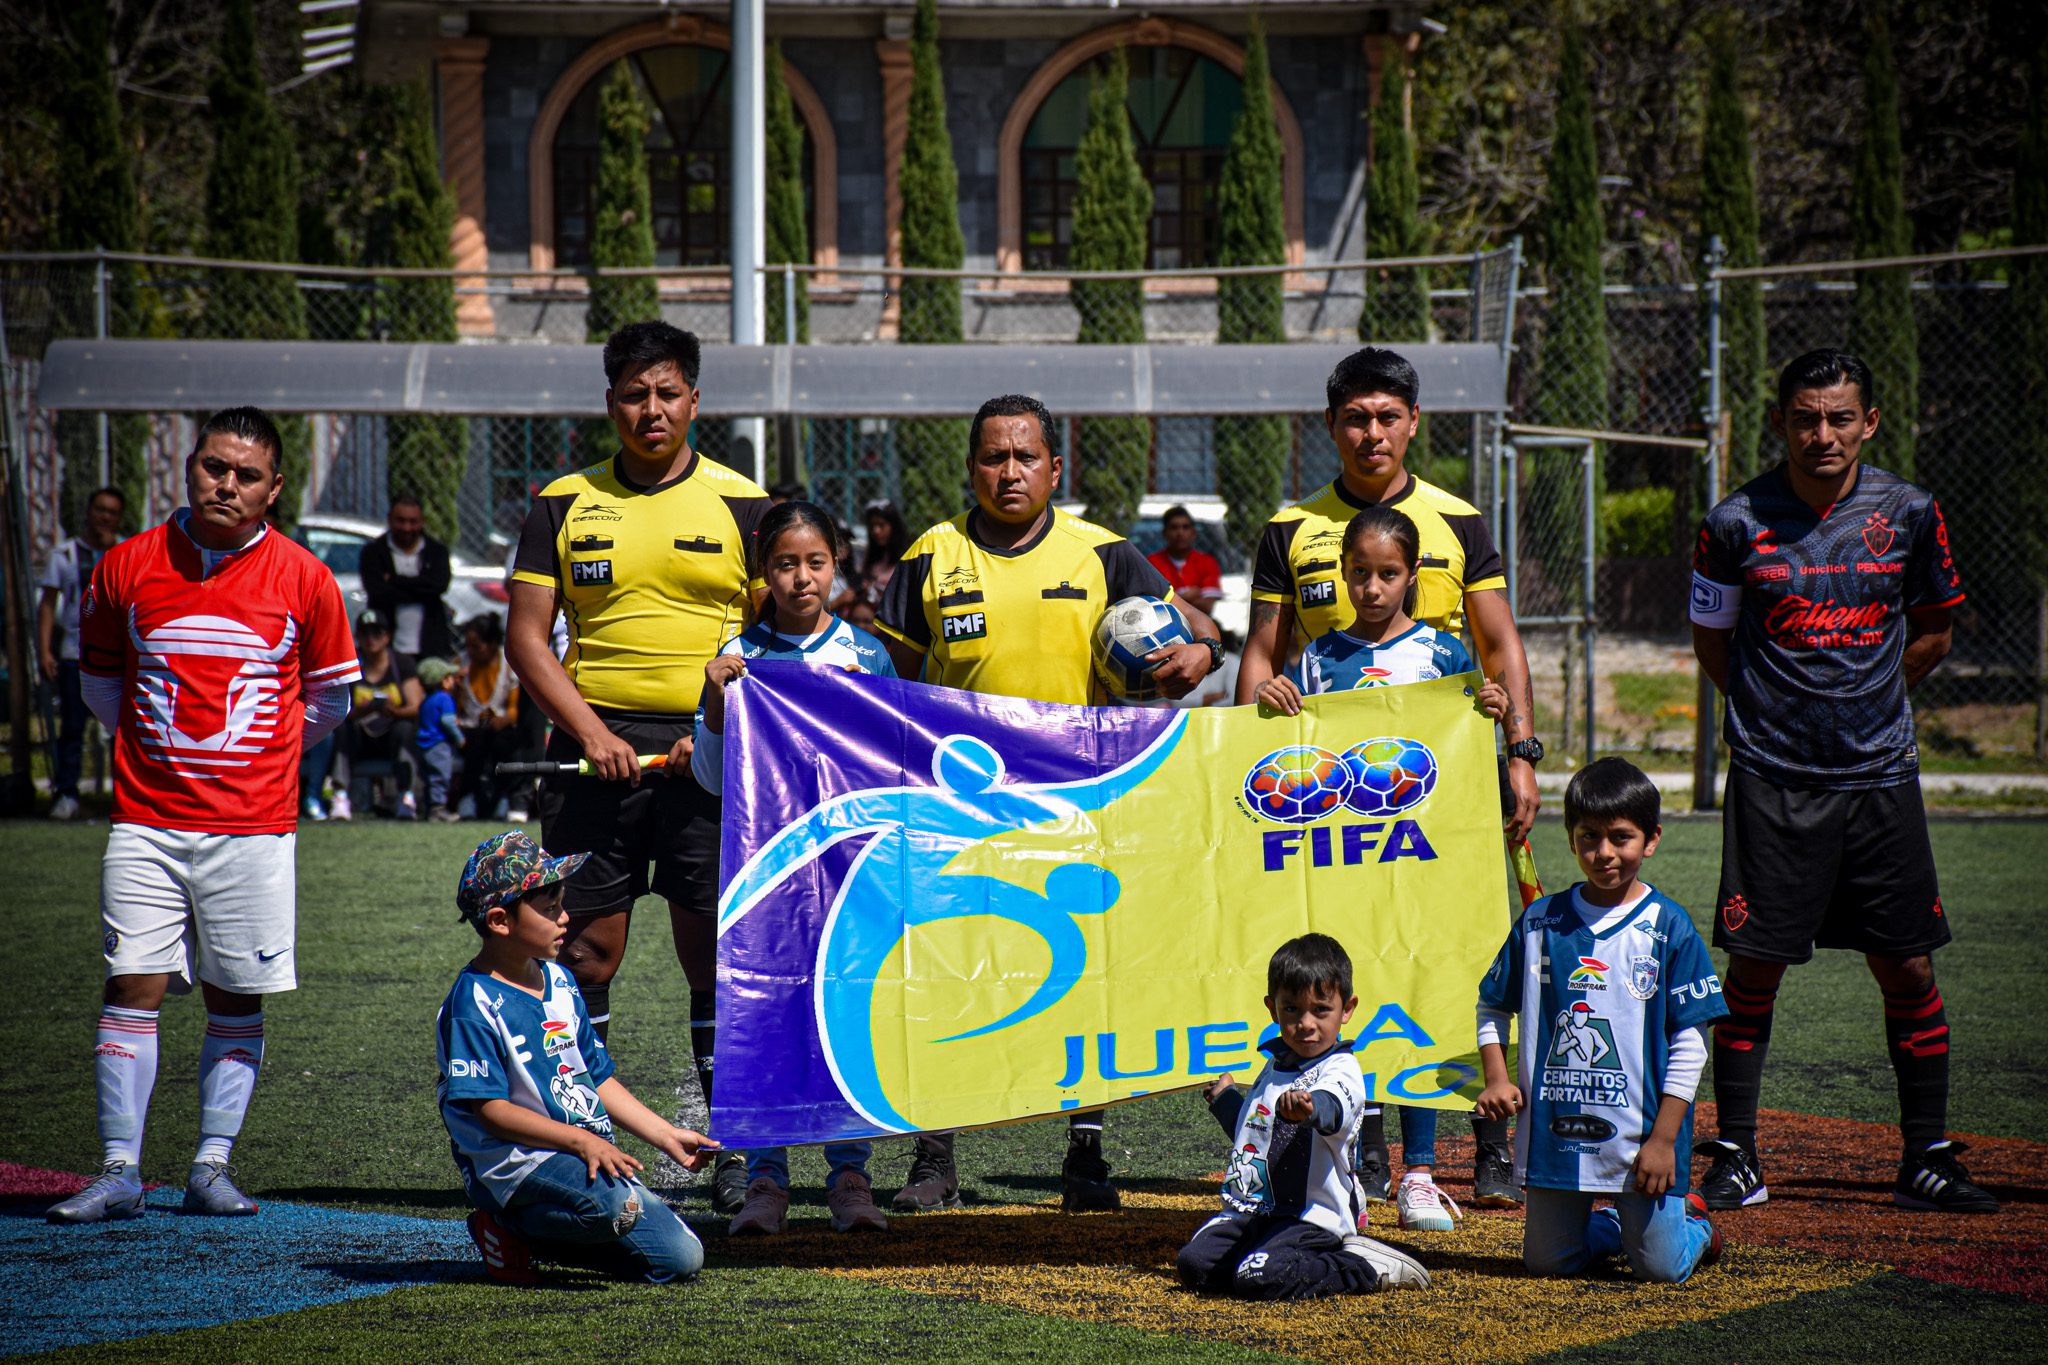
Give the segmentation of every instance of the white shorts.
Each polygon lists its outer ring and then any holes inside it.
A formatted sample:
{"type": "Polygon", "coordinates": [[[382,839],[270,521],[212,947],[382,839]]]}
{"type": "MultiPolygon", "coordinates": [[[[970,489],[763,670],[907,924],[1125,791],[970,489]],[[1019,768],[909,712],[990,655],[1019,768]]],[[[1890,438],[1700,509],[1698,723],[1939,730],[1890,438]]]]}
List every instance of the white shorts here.
{"type": "Polygon", "coordinates": [[[252,835],[207,834],[122,823],[112,827],[103,861],[102,918],[106,975],[169,975],[174,993],[189,992],[195,979],[241,995],[271,994],[295,989],[295,833],[252,835]]]}

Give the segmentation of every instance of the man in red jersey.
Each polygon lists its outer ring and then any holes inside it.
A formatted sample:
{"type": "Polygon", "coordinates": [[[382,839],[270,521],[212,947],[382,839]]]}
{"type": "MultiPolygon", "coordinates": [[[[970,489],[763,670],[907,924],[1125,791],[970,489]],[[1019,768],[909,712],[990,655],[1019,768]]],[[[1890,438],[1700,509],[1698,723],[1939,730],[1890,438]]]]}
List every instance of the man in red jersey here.
{"type": "Polygon", "coordinates": [[[260,409],[239,406],[214,415],[202,427],[186,468],[189,507],[103,555],[81,604],[81,671],[85,700],[115,739],[115,793],[101,899],[107,979],[94,1056],[104,1168],[82,1192],[49,1210],[51,1222],[77,1223],[138,1216],[143,1211],[139,1161],[145,1114],[157,1070],[157,1015],[167,990],[188,991],[197,979],[209,1014],[200,1063],[201,1141],[186,1182],[185,1211],[212,1215],[254,1215],[258,1205],[236,1186],[227,1161],[250,1098],[263,1053],[263,996],[295,988],[295,834],[300,750],[341,723],[359,669],[340,588],[318,559],[264,521],[282,491],[280,433],[260,409]]]}
{"type": "Polygon", "coordinates": [[[1164,576],[1176,595],[1205,613],[1213,613],[1222,596],[1220,563],[1212,556],[1195,548],[1197,528],[1193,516],[1183,504],[1167,509],[1162,519],[1163,549],[1148,556],[1149,562],[1164,576]]]}

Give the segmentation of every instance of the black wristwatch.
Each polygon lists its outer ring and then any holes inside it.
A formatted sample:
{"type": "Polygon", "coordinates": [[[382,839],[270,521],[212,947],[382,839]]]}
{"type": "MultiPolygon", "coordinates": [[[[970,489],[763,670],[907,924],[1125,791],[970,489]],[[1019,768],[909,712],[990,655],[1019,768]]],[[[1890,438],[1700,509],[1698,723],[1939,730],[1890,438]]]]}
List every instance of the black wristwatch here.
{"type": "Polygon", "coordinates": [[[1220,640],[1213,638],[1200,638],[1194,642],[1206,646],[1210,653],[1211,659],[1208,674],[1212,675],[1223,666],[1225,658],[1225,650],[1220,640]]]}
{"type": "Polygon", "coordinates": [[[1522,759],[1534,765],[1542,760],[1545,754],[1545,749],[1540,739],[1533,737],[1507,745],[1506,753],[1509,757],[1522,759]]]}

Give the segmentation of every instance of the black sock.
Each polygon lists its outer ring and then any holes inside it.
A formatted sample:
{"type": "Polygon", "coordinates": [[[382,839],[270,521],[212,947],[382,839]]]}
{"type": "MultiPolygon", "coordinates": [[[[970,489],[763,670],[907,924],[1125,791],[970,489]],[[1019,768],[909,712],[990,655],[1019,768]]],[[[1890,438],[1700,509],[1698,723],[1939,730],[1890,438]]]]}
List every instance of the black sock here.
{"type": "Polygon", "coordinates": [[[1384,1107],[1374,1107],[1368,1109],[1361,1121],[1357,1143],[1359,1151],[1376,1149],[1384,1151],[1387,1145],[1385,1134],[1386,1115],[1384,1107]]]}
{"type": "Polygon", "coordinates": [[[691,989],[690,997],[691,1040],[695,1073],[707,1111],[711,1103],[713,1087],[713,1066],[716,1038],[715,1011],[715,996],[713,991],[691,989]]]}
{"type": "Polygon", "coordinates": [[[1939,988],[1931,983],[1925,991],[1910,991],[1903,994],[1884,993],[1885,1023],[1888,1050],[1897,1081],[1900,1109],[1900,1127],[1906,1155],[1912,1158],[1946,1137],[1946,1110],[1949,1087],[1949,1031],[1939,988]]]}
{"type": "Polygon", "coordinates": [[[608,1029],[610,1017],[609,1002],[610,982],[601,983],[578,982],[578,984],[590,1022],[600,1041],[608,1043],[608,1029]]]}
{"type": "Polygon", "coordinates": [[[1498,1149],[1507,1149],[1511,1141],[1511,1122],[1507,1119],[1484,1119],[1474,1113],[1471,1123],[1476,1148],[1492,1147],[1498,1149]]]}
{"type": "Polygon", "coordinates": [[[1103,1129],[1103,1111],[1098,1110],[1090,1111],[1072,1111],[1069,1115],[1069,1139],[1078,1138],[1082,1141],[1099,1145],[1103,1129]]]}
{"type": "Polygon", "coordinates": [[[1730,980],[1724,983],[1723,994],[1730,1013],[1714,1024],[1712,1052],[1719,1138],[1740,1144],[1753,1158],[1756,1148],[1757,1114],[1761,1081],[1773,1024],[1776,986],[1759,992],[1730,980]]]}

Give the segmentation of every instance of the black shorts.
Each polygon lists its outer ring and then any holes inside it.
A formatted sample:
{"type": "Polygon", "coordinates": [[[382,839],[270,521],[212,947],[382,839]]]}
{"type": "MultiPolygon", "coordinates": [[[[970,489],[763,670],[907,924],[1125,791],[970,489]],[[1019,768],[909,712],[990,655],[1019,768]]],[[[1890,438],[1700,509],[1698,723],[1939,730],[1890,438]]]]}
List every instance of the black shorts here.
{"type": "MultiPolygon", "coordinates": [[[[720,800],[702,789],[686,766],[671,773],[646,773],[638,786],[577,776],[555,776],[545,780],[541,801],[542,843],[549,854],[590,853],[590,858],[565,885],[564,904],[571,915],[594,915],[629,909],[638,898],[651,892],[692,913],[715,915],[719,888],[720,800]]],[[[629,718],[598,712],[610,731],[642,754],[669,753],[677,740],[693,732],[693,717],[629,718]]],[[[582,748],[564,729],[554,730],[545,755],[555,762],[581,759],[582,748]]]]}
{"type": "Polygon", "coordinates": [[[1721,872],[1713,943],[1733,954],[1790,965],[1810,961],[1815,947],[1844,949],[1894,958],[1918,956],[1950,942],[1951,933],[1940,899],[1919,782],[1915,779],[1886,787],[1848,791],[1784,788],[1738,768],[1731,770],[1725,799],[1721,872]]]}

